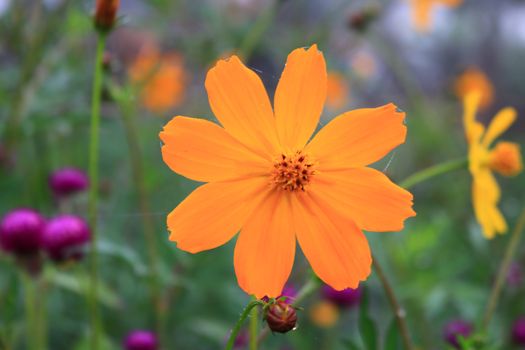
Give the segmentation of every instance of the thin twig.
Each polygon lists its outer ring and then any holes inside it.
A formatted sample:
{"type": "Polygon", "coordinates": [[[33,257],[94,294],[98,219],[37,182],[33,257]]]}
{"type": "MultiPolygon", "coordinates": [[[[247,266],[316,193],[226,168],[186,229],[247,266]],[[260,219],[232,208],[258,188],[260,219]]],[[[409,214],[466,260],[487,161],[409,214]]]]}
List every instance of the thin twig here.
{"type": "Polygon", "coordinates": [[[388,300],[394,313],[395,319],[402,337],[403,343],[406,350],[413,350],[416,348],[412,342],[406,322],[406,312],[401,306],[396,297],[393,289],[385,275],[383,270],[381,266],[377,260],[373,257],[373,266],[376,273],[380,280],[388,300]]]}
{"type": "Polygon", "coordinates": [[[521,213],[507,246],[503,259],[500,266],[496,280],[492,289],[491,293],[483,319],[481,330],[486,332],[499,300],[502,288],[507,277],[513,257],[520,241],[522,231],[524,230],[525,224],[525,207],[521,213]]]}

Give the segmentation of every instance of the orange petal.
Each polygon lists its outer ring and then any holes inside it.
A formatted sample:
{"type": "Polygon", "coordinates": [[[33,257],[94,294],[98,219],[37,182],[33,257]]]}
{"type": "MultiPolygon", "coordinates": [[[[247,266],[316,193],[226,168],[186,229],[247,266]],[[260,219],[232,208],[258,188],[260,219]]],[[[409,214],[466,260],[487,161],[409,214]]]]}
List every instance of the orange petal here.
{"type": "Polygon", "coordinates": [[[326,283],[335,289],[340,290],[347,288],[357,288],[360,281],[364,280],[370,275],[372,258],[367,239],[355,223],[331,209],[321,204],[314,194],[309,191],[292,196],[293,221],[299,243],[303,252],[317,275],[326,283]]]}
{"type": "Polygon", "coordinates": [[[317,45],[313,44],[308,50],[301,48],[295,50],[289,54],[285,68],[280,79],[275,93],[274,104],[278,134],[282,145],[290,151],[302,149],[316,128],[324,105],[327,89],[327,78],[326,65],[322,52],[318,51],[317,45]]]}
{"type": "Polygon", "coordinates": [[[394,148],[405,141],[406,133],[406,128],[403,124],[405,113],[397,112],[395,104],[389,104],[381,107],[368,109],[359,109],[345,113],[337,117],[317,133],[306,149],[319,163],[319,168],[323,170],[347,168],[368,165],[382,158],[394,148]]]}
{"type": "Polygon", "coordinates": [[[215,248],[229,241],[239,230],[253,210],[268,190],[268,182],[266,178],[251,178],[246,180],[210,183],[203,185],[195,190],[168,215],[167,222],[168,228],[171,233],[169,239],[176,242],[180,249],[193,253],[215,248]]]}
{"type": "Polygon", "coordinates": [[[240,287],[249,294],[254,295],[258,298],[267,297],[276,297],[280,295],[292,269],[295,253],[295,237],[292,225],[289,221],[291,217],[289,194],[279,190],[270,194],[253,213],[242,229],[235,248],[234,259],[235,270],[240,287]]]}
{"type": "Polygon", "coordinates": [[[361,228],[368,231],[399,231],[403,229],[405,219],[417,215],[412,209],[412,194],[391,182],[383,173],[371,168],[356,168],[338,171],[333,171],[316,174],[309,189],[342,215],[351,218],[361,228]]]}
{"type": "Polygon", "coordinates": [[[233,56],[227,60],[219,60],[214,68],[209,70],[206,78],[205,85],[208,95],[211,108],[216,117],[228,132],[244,144],[268,157],[272,157],[277,154],[278,142],[272,108],[268,96],[261,80],[256,73],[246,67],[237,56],[233,56]]]}
{"type": "Polygon", "coordinates": [[[170,121],[159,135],[164,144],[162,148],[162,155],[165,162],[173,171],[194,180],[204,182],[219,181],[244,177],[265,173],[271,165],[264,159],[249,150],[226,132],[223,128],[211,122],[201,119],[178,116],[170,121]]]}

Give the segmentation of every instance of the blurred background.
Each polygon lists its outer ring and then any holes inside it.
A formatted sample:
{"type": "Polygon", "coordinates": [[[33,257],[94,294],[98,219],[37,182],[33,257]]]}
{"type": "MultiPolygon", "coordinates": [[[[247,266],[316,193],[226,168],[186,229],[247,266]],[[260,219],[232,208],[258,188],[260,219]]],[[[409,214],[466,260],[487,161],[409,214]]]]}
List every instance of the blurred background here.
{"type": "MultiPolygon", "coordinates": [[[[366,1],[330,0],[121,0],[117,27],[110,33],[104,60],[105,78],[100,135],[99,240],[100,300],[105,349],[119,349],[132,330],[149,330],[162,340],[165,349],[220,349],[249,298],[237,285],[233,268],[233,241],[223,247],[194,255],[179,250],[167,238],[166,215],[199,184],[173,173],[162,161],[158,133],[175,114],[216,120],[210,111],[204,86],[206,72],[218,59],[236,54],[263,79],[271,99],[289,51],[316,43],[325,56],[329,72],[328,100],[322,118],[322,125],[343,111],[393,102],[407,113],[408,140],[376,166],[397,182],[417,171],[437,163],[466,156],[467,149],[462,122],[462,96],[474,85],[484,94],[478,118],[486,125],[501,108],[512,105],[518,112],[518,120],[502,138],[525,145],[525,0],[388,0],[366,1]],[[152,293],[157,293],[163,318],[163,334],[158,334],[152,293]],[[157,267],[154,276],[149,274],[152,258],[157,267]]],[[[0,216],[21,208],[32,208],[48,221],[65,214],[87,218],[87,176],[92,80],[96,36],[92,22],[94,1],[28,0],[0,0],[0,216]]],[[[509,235],[486,241],[472,211],[470,174],[464,169],[413,187],[417,217],[408,220],[406,230],[396,233],[366,233],[376,258],[381,262],[405,310],[411,334],[420,349],[443,349],[454,346],[445,336],[450,323],[458,320],[475,326],[484,310],[509,235]]],[[[23,262],[6,248],[0,252],[0,349],[27,349],[23,283],[36,283],[35,291],[44,301],[41,312],[48,317],[43,326],[48,349],[86,349],[89,327],[86,299],[88,264],[81,251],[73,257],[23,262]],[[25,282],[21,276],[28,265],[41,272],[37,282],[25,282]]],[[[338,304],[321,290],[302,301],[297,330],[284,335],[271,333],[262,343],[260,349],[365,349],[357,322],[359,301],[338,304]]],[[[521,244],[504,288],[502,299],[489,331],[491,349],[517,349],[524,344],[516,340],[516,320],[525,315],[524,281],[525,251],[521,244]]],[[[365,283],[369,312],[383,340],[394,317],[375,273],[365,283]]],[[[524,203],[525,177],[523,173],[513,178],[497,177],[502,189],[501,209],[512,229],[524,203]]],[[[299,250],[289,286],[299,289],[311,278],[309,267],[299,250]]],[[[240,339],[238,349],[247,348],[240,339]]]]}

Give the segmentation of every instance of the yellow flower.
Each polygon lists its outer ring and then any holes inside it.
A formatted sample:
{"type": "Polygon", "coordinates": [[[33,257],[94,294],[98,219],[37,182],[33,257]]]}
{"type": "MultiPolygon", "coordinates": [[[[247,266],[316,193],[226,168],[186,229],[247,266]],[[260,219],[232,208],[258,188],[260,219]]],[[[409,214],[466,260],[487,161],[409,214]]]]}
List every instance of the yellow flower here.
{"type": "Polygon", "coordinates": [[[510,127],[516,118],[516,111],[509,107],[502,109],[493,119],[487,129],[475,119],[476,113],[481,102],[481,94],[477,92],[471,92],[464,99],[464,124],[467,141],[469,145],[469,169],[473,178],[472,191],[472,198],[475,215],[482,228],[484,236],[489,239],[494,237],[496,233],[505,233],[507,229],[506,221],[497,207],[500,197],[500,189],[492,173],[493,170],[505,176],[513,176],[521,172],[523,167],[519,145],[511,142],[499,142],[493,149],[491,146],[495,139],[510,127]]]}
{"type": "Polygon", "coordinates": [[[485,109],[493,102],[494,96],[494,89],[492,84],[488,77],[479,69],[475,67],[470,67],[464,71],[457,79],[454,86],[455,92],[458,98],[463,99],[471,92],[477,91],[481,94],[480,106],[479,104],[480,109],[485,109]]]}
{"type": "Polygon", "coordinates": [[[434,6],[439,5],[450,7],[456,7],[460,5],[464,0],[410,0],[411,7],[412,11],[412,19],[417,31],[424,32],[429,31],[431,24],[431,12],[434,6]]]}

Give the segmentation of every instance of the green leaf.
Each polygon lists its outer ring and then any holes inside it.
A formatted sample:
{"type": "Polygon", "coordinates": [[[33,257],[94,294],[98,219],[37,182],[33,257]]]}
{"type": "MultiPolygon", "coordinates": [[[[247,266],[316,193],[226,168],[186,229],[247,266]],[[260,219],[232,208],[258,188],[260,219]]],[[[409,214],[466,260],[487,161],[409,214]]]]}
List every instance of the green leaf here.
{"type": "Polygon", "coordinates": [[[345,348],[349,350],[361,350],[361,348],[352,341],[348,339],[347,340],[343,340],[344,345],[345,343],[345,348]]]}
{"type": "Polygon", "coordinates": [[[377,335],[377,330],[373,321],[368,314],[368,295],[367,291],[364,287],[361,300],[359,312],[359,328],[363,342],[367,350],[378,350],[377,335]]]}
{"type": "MultiPolygon", "coordinates": [[[[102,334],[99,340],[99,347],[100,349],[109,350],[116,350],[121,349],[115,345],[106,334],[102,334]]],[[[89,350],[92,348],[91,343],[91,338],[87,332],[73,348],[73,350],[89,350]]]]}
{"type": "Polygon", "coordinates": [[[386,336],[385,339],[384,350],[397,350],[402,349],[401,344],[399,330],[397,323],[395,318],[393,318],[387,330],[386,336]]]}
{"type": "MultiPolygon", "coordinates": [[[[86,273],[77,271],[73,273],[64,273],[54,269],[46,269],[45,273],[45,277],[51,284],[74,293],[82,295],[86,295],[89,290],[90,278],[86,273]]],[[[103,281],[99,280],[98,283],[98,301],[108,307],[115,308],[119,307],[121,303],[117,294],[106,285],[103,281]]]]}

